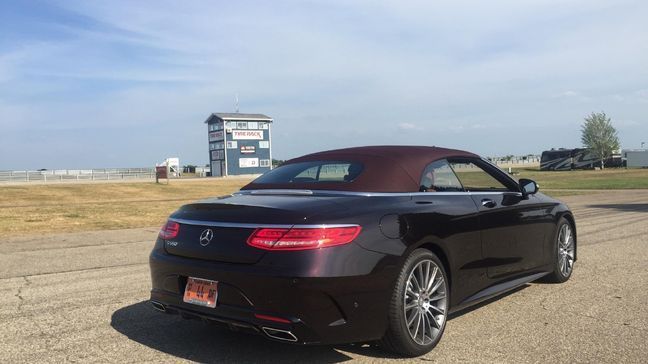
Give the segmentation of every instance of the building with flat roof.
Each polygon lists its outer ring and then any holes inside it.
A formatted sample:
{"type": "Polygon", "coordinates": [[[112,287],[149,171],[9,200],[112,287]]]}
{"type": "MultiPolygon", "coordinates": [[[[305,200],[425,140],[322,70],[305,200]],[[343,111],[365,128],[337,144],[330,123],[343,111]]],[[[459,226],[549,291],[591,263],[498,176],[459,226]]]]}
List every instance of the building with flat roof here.
{"type": "Polygon", "coordinates": [[[270,170],[272,165],[271,142],[271,130],[272,118],[262,114],[226,113],[212,113],[205,121],[208,131],[209,155],[210,167],[212,176],[223,176],[253,174],[260,174],[270,170]]]}
{"type": "Polygon", "coordinates": [[[626,160],[626,166],[629,168],[644,168],[648,167],[648,149],[628,149],[622,151],[623,156],[626,160]]]}

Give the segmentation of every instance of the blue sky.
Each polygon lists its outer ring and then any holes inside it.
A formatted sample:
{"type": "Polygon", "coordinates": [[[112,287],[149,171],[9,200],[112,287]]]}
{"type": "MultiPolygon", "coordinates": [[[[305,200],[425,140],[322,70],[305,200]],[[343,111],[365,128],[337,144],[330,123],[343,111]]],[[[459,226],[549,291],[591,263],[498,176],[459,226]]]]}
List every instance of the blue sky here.
{"type": "Polygon", "coordinates": [[[535,153],[551,147],[575,147],[580,145],[580,124],[590,112],[604,110],[613,120],[624,148],[638,148],[648,137],[648,2],[642,1],[288,1],[110,1],[0,1],[0,169],[124,167],[149,166],[171,156],[178,156],[183,164],[205,164],[208,158],[205,119],[212,112],[233,112],[235,95],[239,95],[241,112],[260,112],[274,117],[273,156],[284,159],[324,149],[371,144],[408,144],[435,145],[467,149],[486,156],[535,153]]]}

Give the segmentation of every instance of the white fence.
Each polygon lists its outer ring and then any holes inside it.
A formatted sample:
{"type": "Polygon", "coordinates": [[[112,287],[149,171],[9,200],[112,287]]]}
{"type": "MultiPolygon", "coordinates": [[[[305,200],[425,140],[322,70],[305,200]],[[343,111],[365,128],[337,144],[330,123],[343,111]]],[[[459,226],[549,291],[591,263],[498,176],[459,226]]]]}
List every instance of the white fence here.
{"type": "Polygon", "coordinates": [[[519,157],[521,156],[507,157],[491,157],[490,160],[494,163],[498,165],[504,164],[508,165],[509,164],[522,164],[520,165],[529,164],[539,164],[540,162],[541,156],[537,155],[532,155],[528,156],[519,157]]]}
{"type": "Polygon", "coordinates": [[[115,180],[138,179],[155,179],[155,168],[115,168],[113,169],[61,170],[19,171],[0,171],[0,182],[35,182],[39,181],[46,182],[80,180],[115,180]]]}

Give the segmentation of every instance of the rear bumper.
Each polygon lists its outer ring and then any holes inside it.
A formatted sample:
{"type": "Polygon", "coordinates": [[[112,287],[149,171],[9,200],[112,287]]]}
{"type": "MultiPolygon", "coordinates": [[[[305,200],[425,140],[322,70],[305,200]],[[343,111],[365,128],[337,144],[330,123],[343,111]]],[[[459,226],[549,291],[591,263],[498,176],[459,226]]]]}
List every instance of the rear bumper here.
{"type": "Polygon", "coordinates": [[[254,265],[213,262],[168,255],[159,240],[150,256],[150,263],[152,282],[151,301],[168,313],[179,313],[188,318],[198,318],[227,325],[231,329],[258,333],[282,341],[303,344],[336,344],[375,340],[383,336],[387,326],[387,308],[394,277],[397,258],[367,251],[354,244],[311,252],[311,269],[305,269],[302,263],[292,269],[284,264],[287,260],[285,252],[277,261],[271,255],[254,265]],[[183,302],[183,294],[188,276],[218,281],[218,298],[216,308],[201,307],[183,302]],[[257,318],[255,314],[280,318],[289,322],[279,322],[257,318]],[[283,266],[272,265],[278,261],[282,262],[283,266]]]}

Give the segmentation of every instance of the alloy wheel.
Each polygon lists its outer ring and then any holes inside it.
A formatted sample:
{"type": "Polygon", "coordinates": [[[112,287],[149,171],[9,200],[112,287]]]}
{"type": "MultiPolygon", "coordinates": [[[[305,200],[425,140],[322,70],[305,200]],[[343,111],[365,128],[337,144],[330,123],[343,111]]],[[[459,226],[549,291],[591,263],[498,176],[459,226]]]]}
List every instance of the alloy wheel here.
{"type": "Polygon", "coordinates": [[[438,337],[441,332],[446,319],[447,309],[447,286],[442,272],[435,262],[427,259],[418,263],[411,272],[407,280],[404,296],[404,311],[407,327],[411,338],[419,345],[427,345],[433,342],[438,337]]]}
{"type": "Polygon", "coordinates": [[[569,224],[563,224],[560,229],[558,237],[558,252],[559,266],[561,274],[566,277],[570,275],[573,268],[574,260],[574,242],[573,233],[571,228],[569,224]]]}

